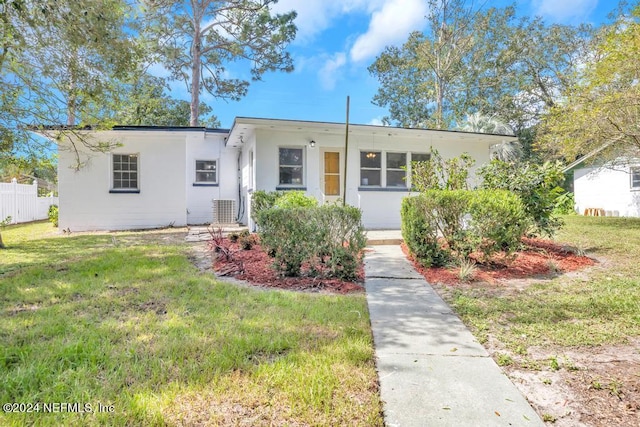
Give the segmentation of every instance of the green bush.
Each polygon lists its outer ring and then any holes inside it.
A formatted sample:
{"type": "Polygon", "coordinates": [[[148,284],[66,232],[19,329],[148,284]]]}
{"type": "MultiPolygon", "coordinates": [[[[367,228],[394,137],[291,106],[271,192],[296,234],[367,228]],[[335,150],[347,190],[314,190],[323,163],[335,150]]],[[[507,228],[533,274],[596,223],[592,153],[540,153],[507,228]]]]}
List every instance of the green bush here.
{"type": "Polygon", "coordinates": [[[431,214],[435,208],[434,204],[422,194],[415,197],[407,197],[403,199],[401,207],[401,230],[403,238],[409,249],[423,265],[428,267],[433,266],[442,266],[448,263],[450,259],[449,253],[442,248],[438,240],[438,228],[436,224],[435,217],[431,214]]]}
{"type": "Polygon", "coordinates": [[[414,191],[424,192],[430,190],[455,190],[468,188],[468,178],[469,168],[476,162],[468,153],[464,153],[457,157],[451,158],[446,160],[441,157],[438,151],[432,148],[430,153],[430,157],[429,161],[413,162],[412,166],[411,181],[414,191]]]}
{"type": "Polygon", "coordinates": [[[57,205],[50,205],[49,209],[48,214],[49,221],[53,224],[54,227],[58,227],[58,216],[59,210],[57,205]]]}
{"type": "Polygon", "coordinates": [[[478,252],[487,258],[499,251],[512,252],[518,248],[527,223],[523,206],[517,195],[503,190],[429,190],[415,197],[403,199],[401,214],[403,238],[410,250],[425,266],[443,266],[453,258],[468,259],[471,253],[478,252]]]}
{"type": "Polygon", "coordinates": [[[268,192],[260,190],[253,193],[252,198],[252,213],[251,215],[253,220],[260,225],[259,218],[260,212],[274,207],[283,208],[306,207],[313,207],[318,205],[318,201],[314,197],[308,196],[302,191],[285,191],[287,192],[278,191],[268,192]]]}
{"type": "Polygon", "coordinates": [[[304,265],[308,274],[321,275],[346,279],[356,278],[357,268],[361,259],[361,252],[366,244],[366,239],[361,221],[361,213],[359,209],[348,206],[327,205],[323,206],[283,208],[276,207],[261,211],[258,216],[260,227],[260,240],[265,250],[275,258],[274,267],[286,276],[300,276],[304,265]]]}
{"type": "Polygon", "coordinates": [[[275,203],[275,207],[281,208],[312,207],[318,206],[318,202],[316,198],[309,196],[305,195],[304,191],[287,191],[277,198],[275,203]]]}
{"type": "Polygon", "coordinates": [[[483,179],[482,187],[486,189],[500,189],[509,190],[517,194],[521,198],[526,214],[529,218],[531,223],[528,234],[552,236],[563,225],[563,221],[558,217],[554,211],[558,197],[565,192],[560,186],[564,179],[561,163],[546,162],[542,164],[528,163],[510,163],[498,160],[494,160],[479,170],[479,174],[483,179]]]}
{"type": "Polygon", "coordinates": [[[251,200],[251,216],[253,220],[257,223],[259,223],[258,219],[260,212],[271,208],[275,206],[275,204],[279,197],[284,193],[275,191],[273,192],[267,192],[263,190],[253,192],[251,200]]]}
{"type": "Polygon", "coordinates": [[[555,215],[568,215],[576,213],[575,206],[575,201],[574,194],[570,192],[566,192],[557,196],[555,202],[554,211],[553,211],[555,215]]]}

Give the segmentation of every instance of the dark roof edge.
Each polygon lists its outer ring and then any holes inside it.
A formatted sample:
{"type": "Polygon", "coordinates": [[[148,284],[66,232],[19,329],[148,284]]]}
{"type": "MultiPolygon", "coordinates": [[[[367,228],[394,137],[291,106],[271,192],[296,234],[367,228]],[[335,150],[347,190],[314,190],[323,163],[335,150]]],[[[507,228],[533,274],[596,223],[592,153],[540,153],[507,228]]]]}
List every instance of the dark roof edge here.
{"type": "MultiPolygon", "coordinates": [[[[468,134],[497,136],[517,139],[517,135],[510,135],[489,133],[475,132],[456,130],[444,129],[422,128],[399,127],[395,126],[387,126],[366,124],[362,124],[350,122],[349,126],[367,127],[385,129],[400,130],[404,129],[408,130],[425,131],[468,134]]],[[[316,121],[308,120],[286,119],[279,119],[255,117],[240,116],[236,116],[231,129],[233,129],[237,120],[247,119],[250,120],[263,120],[287,122],[291,123],[295,122],[315,124],[342,125],[346,124],[343,122],[338,122],[316,121]]]]}
{"type": "Polygon", "coordinates": [[[162,126],[140,125],[116,125],[111,128],[102,128],[91,125],[80,126],[58,125],[43,125],[39,126],[30,126],[30,129],[36,131],[40,130],[55,131],[88,131],[115,130],[138,131],[200,131],[216,133],[228,133],[230,129],[223,129],[203,127],[177,126],[162,126]]]}
{"type": "Polygon", "coordinates": [[[155,130],[168,131],[201,131],[217,133],[228,133],[230,129],[226,129],[203,127],[179,126],[159,126],[137,125],[117,125],[113,126],[112,130],[141,131],[151,131],[155,130]]]}

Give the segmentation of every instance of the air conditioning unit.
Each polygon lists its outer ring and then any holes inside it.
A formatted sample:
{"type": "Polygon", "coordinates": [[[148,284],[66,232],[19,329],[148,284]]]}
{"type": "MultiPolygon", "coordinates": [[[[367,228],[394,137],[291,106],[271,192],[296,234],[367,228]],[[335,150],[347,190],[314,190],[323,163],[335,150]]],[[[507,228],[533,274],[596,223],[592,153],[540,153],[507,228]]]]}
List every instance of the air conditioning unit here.
{"type": "Polygon", "coordinates": [[[217,199],[213,199],[213,224],[232,224],[236,223],[236,200],[217,199]]]}

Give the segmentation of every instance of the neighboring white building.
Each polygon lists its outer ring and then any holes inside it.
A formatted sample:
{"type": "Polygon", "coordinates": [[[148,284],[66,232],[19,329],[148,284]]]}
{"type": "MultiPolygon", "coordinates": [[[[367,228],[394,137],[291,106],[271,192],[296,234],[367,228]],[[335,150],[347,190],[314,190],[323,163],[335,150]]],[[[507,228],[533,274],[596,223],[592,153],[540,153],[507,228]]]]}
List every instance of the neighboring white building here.
{"type": "Polygon", "coordinates": [[[574,193],[576,209],[579,214],[584,214],[587,209],[593,209],[603,211],[608,216],[640,217],[640,158],[632,161],[622,162],[617,161],[615,166],[586,167],[574,169],[574,193]]]}
{"type": "Polygon", "coordinates": [[[451,158],[467,152],[476,160],[476,167],[489,162],[490,147],[514,137],[463,132],[397,128],[365,125],[349,125],[348,149],[345,153],[345,124],[335,123],[237,117],[231,130],[166,127],[116,127],[112,130],[90,132],[99,141],[118,142],[118,147],[107,153],[80,151],[78,160],[75,150],[62,146],[59,153],[59,227],[73,231],[138,229],[217,222],[238,222],[255,226],[250,222],[251,194],[257,190],[302,190],[324,203],[344,198],[347,203],[362,209],[364,226],[368,228],[400,228],[400,200],[410,194],[407,169],[412,161],[426,159],[432,147],[438,150],[443,158],[451,158]],[[83,167],[75,169],[79,159],[83,167]]]}

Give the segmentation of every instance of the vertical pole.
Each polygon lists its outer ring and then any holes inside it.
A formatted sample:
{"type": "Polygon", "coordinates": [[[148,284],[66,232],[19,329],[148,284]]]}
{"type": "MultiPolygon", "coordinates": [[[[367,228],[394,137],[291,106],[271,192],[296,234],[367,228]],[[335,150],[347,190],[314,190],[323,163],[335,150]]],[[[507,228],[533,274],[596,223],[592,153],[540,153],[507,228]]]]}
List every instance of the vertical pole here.
{"type": "Polygon", "coordinates": [[[344,165],[343,191],[343,206],[346,206],[346,200],[347,178],[348,156],[349,129],[349,120],[350,102],[350,98],[351,97],[347,96],[346,107],[346,119],[345,142],[344,165]]]}

